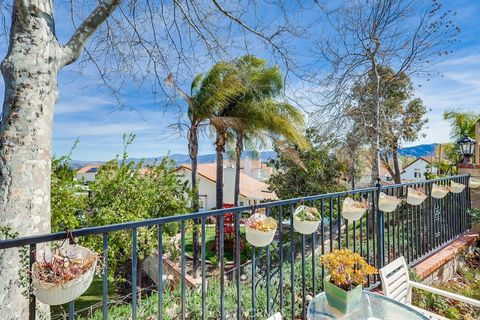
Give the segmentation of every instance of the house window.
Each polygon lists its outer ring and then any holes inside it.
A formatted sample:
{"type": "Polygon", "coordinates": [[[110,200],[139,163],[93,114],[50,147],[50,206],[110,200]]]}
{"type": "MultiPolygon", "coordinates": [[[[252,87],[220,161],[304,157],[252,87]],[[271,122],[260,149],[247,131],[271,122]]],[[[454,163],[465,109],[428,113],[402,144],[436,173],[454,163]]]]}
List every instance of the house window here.
{"type": "Polygon", "coordinates": [[[417,178],[422,178],[422,177],[421,173],[419,169],[415,169],[414,173],[414,177],[417,178]]]}
{"type": "Polygon", "coordinates": [[[245,204],[245,202],[244,201],[240,201],[240,206],[244,206],[245,204]]]}
{"type": "Polygon", "coordinates": [[[206,210],[206,197],[204,196],[200,196],[199,199],[199,211],[203,211],[206,210]]]}

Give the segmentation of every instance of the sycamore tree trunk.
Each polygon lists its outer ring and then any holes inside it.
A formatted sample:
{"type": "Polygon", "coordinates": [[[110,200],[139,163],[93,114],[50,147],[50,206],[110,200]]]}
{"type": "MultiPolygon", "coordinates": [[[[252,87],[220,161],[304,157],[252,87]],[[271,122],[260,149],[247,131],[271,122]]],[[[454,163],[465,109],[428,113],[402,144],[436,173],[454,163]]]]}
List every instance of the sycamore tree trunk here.
{"type": "MultiPolygon", "coordinates": [[[[198,127],[193,123],[189,131],[189,154],[191,161],[191,169],[192,197],[192,212],[199,212],[199,200],[197,180],[198,162],[198,127]]],[[[192,235],[193,257],[193,261],[192,276],[196,279],[199,267],[199,246],[198,219],[195,219],[193,229],[192,235]]]]}
{"type": "MultiPolygon", "coordinates": [[[[13,5],[12,22],[8,52],[1,66],[2,73],[5,83],[5,91],[0,129],[0,226],[23,236],[50,232],[50,186],[51,164],[51,143],[54,107],[58,95],[57,84],[57,74],[62,67],[75,61],[79,56],[87,39],[110,14],[119,1],[114,0],[102,2],[83,23],[65,46],[60,45],[55,34],[52,0],[14,0],[13,5]]],[[[19,275],[21,264],[18,249],[0,250],[0,319],[28,319],[28,300],[23,293],[28,291],[19,275]]]]}

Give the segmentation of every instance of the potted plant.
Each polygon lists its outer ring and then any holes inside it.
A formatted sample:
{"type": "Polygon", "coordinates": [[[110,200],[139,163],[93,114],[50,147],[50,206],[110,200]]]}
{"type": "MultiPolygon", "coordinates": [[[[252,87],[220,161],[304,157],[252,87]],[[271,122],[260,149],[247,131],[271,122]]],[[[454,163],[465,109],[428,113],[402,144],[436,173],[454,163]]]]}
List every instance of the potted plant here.
{"type": "Polygon", "coordinates": [[[276,230],[277,226],[277,222],[271,217],[267,217],[263,214],[256,213],[251,216],[247,221],[245,225],[246,238],[249,243],[256,247],[261,247],[268,246],[273,240],[276,230]]]}
{"type": "Polygon", "coordinates": [[[58,305],[67,303],[74,300],[83,294],[88,288],[93,280],[98,260],[98,255],[87,248],[77,245],[67,245],[56,249],[51,258],[47,259],[44,254],[43,261],[36,261],[33,266],[32,274],[34,291],[37,299],[41,302],[48,305],[58,305]]]}
{"type": "Polygon", "coordinates": [[[450,191],[450,189],[449,188],[445,186],[441,186],[434,183],[433,185],[432,183],[431,195],[433,198],[440,199],[444,198],[450,191]]]}
{"type": "Polygon", "coordinates": [[[360,219],[369,207],[370,206],[367,201],[357,201],[349,197],[346,197],[343,202],[342,207],[342,216],[346,219],[350,221],[356,221],[360,219]]]}
{"type": "Polygon", "coordinates": [[[451,182],[450,187],[450,191],[453,193],[460,193],[465,189],[466,185],[452,181],[451,182]]]}
{"type": "Polygon", "coordinates": [[[328,303],[343,313],[349,313],[357,306],[361,298],[362,290],[362,286],[366,281],[366,276],[378,273],[377,269],[367,263],[364,258],[348,249],[338,249],[324,255],[321,259],[321,263],[325,266],[328,275],[324,280],[324,290],[328,303]]]}
{"type": "Polygon", "coordinates": [[[378,205],[379,210],[383,211],[384,212],[390,212],[394,211],[397,207],[402,201],[403,200],[394,196],[390,196],[380,191],[378,205]]]}
{"type": "Polygon", "coordinates": [[[423,188],[415,189],[409,187],[407,190],[407,200],[406,200],[408,204],[415,205],[415,206],[419,205],[424,202],[424,201],[427,197],[423,188]]]}
{"type": "Polygon", "coordinates": [[[293,223],[294,229],[298,232],[302,234],[306,234],[306,235],[314,233],[317,229],[319,225],[321,220],[321,216],[317,209],[313,207],[309,207],[304,205],[299,205],[296,209],[293,215],[293,223]]]}
{"type": "Polygon", "coordinates": [[[480,178],[475,178],[471,177],[469,183],[469,187],[472,188],[476,188],[480,187],[480,178]]]}

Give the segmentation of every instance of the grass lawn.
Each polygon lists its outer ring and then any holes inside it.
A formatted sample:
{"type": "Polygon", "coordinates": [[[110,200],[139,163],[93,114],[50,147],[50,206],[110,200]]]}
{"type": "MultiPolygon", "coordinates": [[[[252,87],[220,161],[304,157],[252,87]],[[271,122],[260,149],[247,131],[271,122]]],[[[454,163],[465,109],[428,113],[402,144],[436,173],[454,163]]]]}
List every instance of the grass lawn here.
{"type": "MultiPolygon", "coordinates": [[[[101,304],[102,300],[102,283],[103,285],[102,277],[95,276],[91,285],[87,291],[75,301],[75,311],[77,312],[81,310],[89,308],[95,304],[101,304]]],[[[52,319],[63,319],[61,315],[68,315],[68,304],[57,306],[52,306],[51,311],[52,319]]],[[[110,299],[114,298],[116,294],[114,285],[110,281],[109,283],[108,294],[110,299]]],[[[90,310],[86,310],[80,314],[85,314],[90,310]]],[[[96,307],[96,308],[101,307],[101,305],[96,307]]]]}
{"type": "MultiPolygon", "coordinates": [[[[215,246],[215,225],[206,225],[206,260],[207,260],[213,263],[216,261],[215,246]]],[[[240,234],[243,241],[243,249],[241,253],[241,257],[242,263],[250,258],[251,248],[250,244],[245,240],[245,230],[244,226],[240,226],[240,234]]],[[[192,256],[193,252],[192,235],[192,230],[187,230],[185,236],[185,249],[187,254],[192,256]]],[[[233,250],[230,248],[225,248],[225,262],[233,262],[233,250]]],[[[199,245],[201,245],[201,237],[199,234],[199,245]]]]}

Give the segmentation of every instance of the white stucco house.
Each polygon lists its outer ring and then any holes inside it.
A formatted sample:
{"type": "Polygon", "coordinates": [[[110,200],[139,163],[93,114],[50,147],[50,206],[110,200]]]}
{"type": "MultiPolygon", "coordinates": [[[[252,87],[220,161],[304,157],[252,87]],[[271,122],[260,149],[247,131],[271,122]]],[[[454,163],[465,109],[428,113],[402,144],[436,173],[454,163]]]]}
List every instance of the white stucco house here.
{"type": "MultiPolygon", "coordinates": [[[[216,207],[216,163],[198,164],[198,172],[197,176],[200,206],[200,210],[208,210],[216,207]]],[[[275,193],[268,190],[268,184],[253,178],[242,172],[240,174],[240,189],[239,206],[253,204],[268,200],[276,200],[277,197],[275,193]]],[[[235,171],[235,167],[224,167],[224,182],[223,186],[224,200],[224,207],[232,206],[234,202],[234,191],[235,171]]],[[[188,165],[181,165],[176,170],[179,177],[183,180],[191,184],[191,167],[188,165]]]]}
{"type": "Polygon", "coordinates": [[[407,182],[412,181],[416,181],[425,180],[425,174],[430,173],[437,174],[437,168],[431,165],[431,161],[424,157],[418,157],[412,162],[404,167],[401,174],[401,180],[407,182]]]}

